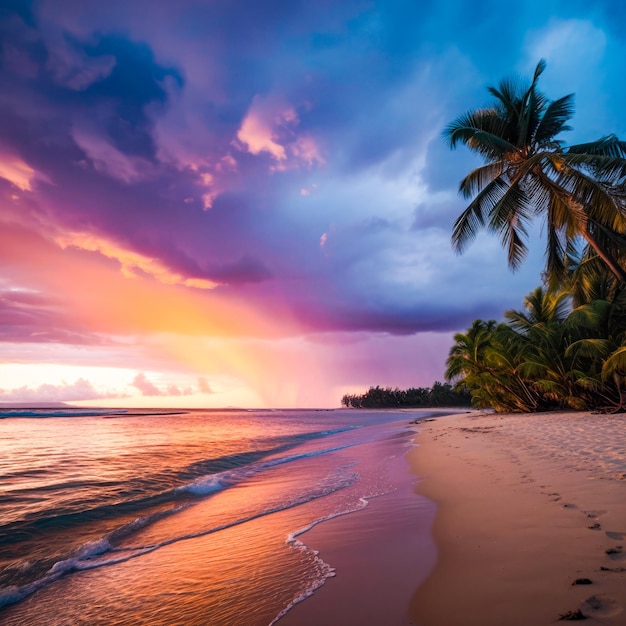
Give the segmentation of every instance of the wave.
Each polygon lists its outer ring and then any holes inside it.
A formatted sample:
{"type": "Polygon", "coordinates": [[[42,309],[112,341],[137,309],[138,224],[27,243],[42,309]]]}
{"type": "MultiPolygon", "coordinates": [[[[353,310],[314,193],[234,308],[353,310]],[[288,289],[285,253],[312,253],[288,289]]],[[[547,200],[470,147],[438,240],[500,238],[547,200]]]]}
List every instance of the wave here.
{"type": "Polygon", "coordinates": [[[108,418],[164,416],[179,415],[187,414],[191,411],[185,410],[157,409],[151,410],[136,410],[101,408],[76,408],[69,407],[65,408],[0,408],[0,419],[7,418],[54,418],[77,417],[101,417],[108,418]]]}
{"type": "Polygon", "coordinates": [[[94,417],[106,415],[119,416],[124,416],[128,414],[128,410],[122,409],[68,408],[50,408],[46,409],[40,408],[13,408],[15,409],[6,408],[0,409],[0,418],[37,418],[60,417],[94,417]]]}
{"type": "MultiPolygon", "coordinates": [[[[0,525],[0,546],[18,543],[31,534],[58,528],[67,528],[79,526],[83,523],[137,514],[146,509],[162,508],[172,502],[209,495],[273,466],[304,458],[308,454],[283,457],[264,462],[266,458],[277,455],[305,442],[352,430],[351,426],[336,429],[267,438],[262,449],[225,455],[193,462],[183,469],[176,471],[165,471],[151,476],[124,482],[76,481],[55,482],[30,488],[16,489],[5,496],[4,504],[13,506],[16,513],[15,519],[0,525]],[[76,488],[91,489],[91,494],[81,496],[80,502],[63,499],[62,505],[56,495],[62,492],[69,492],[76,488]],[[26,517],[21,502],[33,502],[33,499],[40,501],[42,506],[38,511],[29,510],[26,517]],[[45,492],[50,492],[50,499],[45,500],[40,497],[45,492]]],[[[1,481],[32,476],[34,472],[43,477],[49,470],[39,469],[0,473],[1,481]]],[[[312,454],[324,454],[323,450],[312,454]]]]}
{"type": "Polygon", "coordinates": [[[15,585],[0,588],[0,607],[20,601],[42,588],[71,573],[121,563],[144,555],[169,545],[198,538],[246,523],[264,516],[295,507],[345,488],[354,483],[359,477],[358,473],[347,473],[352,464],[338,468],[323,481],[286,501],[274,503],[261,510],[235,520],[194,533],[173,537],[154,544],[121,547],[119,543],[159,520],[178,513],[193,505],[195,501],[237,484],[256,474],[284,464],[341,450],[357,444],[349,444],[300,454],[281,457],[201,478],[167,492],[173,498],[179,498],[183,495],[193,498],[175,506],[138,517],[102,537],[86,542],[66,558],[56,561],[43,575],[34,580],[19,586],[15,585]]]}

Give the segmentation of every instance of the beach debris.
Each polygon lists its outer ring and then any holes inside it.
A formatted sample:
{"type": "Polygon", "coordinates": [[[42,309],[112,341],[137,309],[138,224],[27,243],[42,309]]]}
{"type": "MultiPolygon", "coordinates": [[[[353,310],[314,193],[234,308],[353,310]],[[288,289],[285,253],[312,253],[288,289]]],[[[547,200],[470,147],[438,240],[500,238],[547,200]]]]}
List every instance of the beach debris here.
{"type": "Polygon", "coordinates": [[[594,583],[589,579],[587,578],[578,578],[571,584],[574,585],[589,585],[594,583]]]}
{"type": "Polygon", "coordinates": [[[577,609],[574,611],[569,611],[564,614],[560,614],[559,620],[570,621],[584,620],[588,618],[579,610],[581,609],[577,609]]]}
{"type": "Polygon", "coordinates": [[[595,523],[592,525],[588,526],[588,529],[595,530],[600,530],[601,528],[601,524],[599,523],[595,523]]]}
{"type": "Polygon", "coordinates": [[[605,549],[605,554],[609,556],[621,555],[623,551],[623,546],[618,546],[610,548],[609,547],[606,551],[605,549]]]}

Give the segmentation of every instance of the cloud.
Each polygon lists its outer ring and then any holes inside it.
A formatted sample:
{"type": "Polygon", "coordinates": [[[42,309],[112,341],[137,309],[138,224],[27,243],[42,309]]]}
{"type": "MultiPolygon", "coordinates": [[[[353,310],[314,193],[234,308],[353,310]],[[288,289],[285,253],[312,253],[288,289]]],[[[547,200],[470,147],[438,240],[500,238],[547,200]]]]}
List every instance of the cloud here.
{"type": "MultiPolygon", "coordinates": [[[[160,282],[169,285],[179,284],[199,289],[212,289],[218,286],[217,282],[204,278],[186,277],[166,267],[163,262],[134,251],[126,249],[111,240],[86,233],[75,232],[59,234],[56,238],[56,242],[63,248],[72,247],[93,252],[97,252],[108,258],[116,260],[120,263],[122,274],[128,278],[134,278],[142,273],[154,277],[160,282]]],[[[225,275],[229,275],[226,270],[225,275]]]]}
{"type": "MultiPolygon", "coordinates": [[[[133,372],[147,372],[135,381],[158,399],[199,388],[209,360],[194,350],[205,340],[279,341],[304,335],[372,334],[384,362],[384,347],[397,352],[400,339],[461,329],[478,316],[498,317],[540,281],[543,245],[538,223],[529,260],[515,275],[509,272],[498,240],[483,234],[462,257],[455,255],[449,241],[451,225],[465,204],[457,195],[458,181],[479,162],[466,150],[450,151],[440,135],[447,122],[489,99],[485,88],[517,70],[527,75],[541,55],[549,58],[542,84],[549,97],[577,91],[576,136],[626,135],[622,111],[624,42],[614,5],[555,2],[539,12],[534,4],[524,5],[511,21],[506,5],[495,3],[373,1],[349,0],[338,3],[250,3],[243,13],[236,3],[146,0],[118,3],[41,0],[35,3],[8,2],[0,11],[0,111],[0,259],[1,265],[0,340],[22,359],[54,361],[54,347],[63,358],[77,359],[78,346],[126,351],[133,372]],[[170,347],[186,340],[194,345],[183,356],[170,347]],[[183,370],[192,383],[162,373],[183,370]]],[[[253,363],[269,369],[252,347],[243,359],[225,343],[218,361],[235,379],[240,374],[260,398],[267,380],[250,372],[253,363]]]]}
{"type": "Polygon", "coordinates": [[[116,64],[116,58],[112,55],[105,54],[100,56],[90,57],[81,50],[79,46],[73,46],[63,34],[56,30],[47,30],[45,37],[46,43],[49,53],[46,66],[56,83],[74,90],[82,91],[110,75],[116,64]]]}
{"type": "Polygon", "coordinates": [[[205,377],[198,377],[197,381],[198,387],[199,392],[205,394],[210,394],[214,393],[205,377]]]}
{"type": "Polygon", "coordinates": [[[21,160],[16,158],[12,158],[0,157],[0,177],[10,182],[22,191],[31,191],[31,182],[34,178],[35,174],[34,170],[21,160]]]}
{"type": "Polygon", "coordinates": [[[25,386],[8,390],[0,389],[0,401],[5,402],[66,402],[118,398],[123,398],[127,396],[122,393],[113,391],[103,392],[96,390],[90,382],[82,378],[78,378],[74,383],[63,383],[58,385],[46,384],[41,385],[35,388],[25,386]]]}
{"type": "Polygon", "coordinates": [[[92,163],[94,168],[98,171],[127,183],[131,183],[139,180],[145,176],[150,166],[147,162],[135,157],[128,157],[103,137],[99,137],[94,133],[90,133],[84,130],[74,129],[72,135],[77,145],[81,148],[92,163]]]}
{"type": "Polygon", "coordinates": [[[138,373],[132,381],[131,385],[136,388],[140,391],[142,395],[147,396],[161,396],[166,394],[149,381],[144,373],[138,373]]]}
{"type": "Polygon", "coordinates": [[[39,292],[26,289],[9,288],[0,290],[0,342],[11,342],[16,343],[94,345],[101,344],[103,339],[80,325],[76,320],[64,315],[61,309],[61,301],[58,297],[46,295],[39,292]]]}
{"type": "Polygon", "coordinates": [[[158,387],[148,379],[144,373],[140,372],[134,378],[131,385],[140,391],[143,396],[151,397],[166,396],[177,397],[194,395],[196,393],[213,393],[208,385],[207,379],[198,378],[198,389],[196,390],[193,386],[189,385],[181,387],[180,385],[173,383],[169,383],[161,387],[158,387]]]}
{"type": "Polygon", "coordinates": [[[299,134],[297,128],[300,122],[299,117],[294,108],[273,97],[265,97],[256,95],[237,133],[238,145],[244,150],[256,156],[266,152],[272,159],[279,162],[273,169],[283,170],[289,167],[297,167],[301,165],[308,167],[325,163],[312,136],[299,134]]]}
{"type": "Polygon", "coordinates": [[[243,121],[236,137],[242,142],[244,149],[257,156],[262,152],[266,152],[278,161],[287,159],[285,148],[274,140],[276,126],[287,124],[295,119],[295,114],[292,109],[273,112],[263,105],[263,101],[257,96],[243,121]]]}

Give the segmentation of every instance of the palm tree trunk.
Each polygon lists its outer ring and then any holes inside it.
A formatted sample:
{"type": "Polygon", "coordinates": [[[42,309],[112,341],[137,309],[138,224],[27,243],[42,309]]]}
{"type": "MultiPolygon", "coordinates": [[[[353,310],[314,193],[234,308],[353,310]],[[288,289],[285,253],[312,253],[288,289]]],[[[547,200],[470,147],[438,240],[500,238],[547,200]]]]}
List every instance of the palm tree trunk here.
{"type": "Polygon", "coordinates": [[[581,230],[583,236],[589,245],[593,248],[596,253],[603,261],[621,284],[626,284],[626,272],[602,249],[593,236],[589,233],[586,228],[581,230]]]}

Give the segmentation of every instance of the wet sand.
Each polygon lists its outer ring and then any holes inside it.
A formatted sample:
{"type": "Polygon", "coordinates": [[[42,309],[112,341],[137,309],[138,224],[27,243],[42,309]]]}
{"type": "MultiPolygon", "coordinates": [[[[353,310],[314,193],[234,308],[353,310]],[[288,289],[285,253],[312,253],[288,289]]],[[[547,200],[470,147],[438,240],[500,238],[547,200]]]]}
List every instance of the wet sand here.
{"type": "MultiPolygon", "coordinates": [[[[411,474],[405,449],[387,465],[389,476],[384,478],[396,487],[393,492],[369,499],[366,507],[358,511],[323,522],[298,538],[311,548],[319,551],[319,556],[335,569],[336,574],[312,595],[292,608],[279,622],[279,626],[407,626],[412,623],[409,614],[409,603],[416,586],[426,578],[435,565],[436,551],[430,532],[435,513],[435,505],[429,500],[415,493],[416,476],[411,474]]],[[[358,471],[364,472],[367,468],[368,459],[363,459],[358,471]]]]}
{"type": "Polygon", "coordinates": [[[417,590],[411,601],[411,617],[417,626],[537,626],[559,623],[560,616],[585,616],[587,624],[626,625],[626,415],[596,415],[588,413],[554,413],[523,415],[489,415],[474,413],[439,418],[422,425],[417,447],[409,455],[413,470],[422,479],[416,489],[438,505],[433,530],[439,556],[433,573],[417,590]]]}

